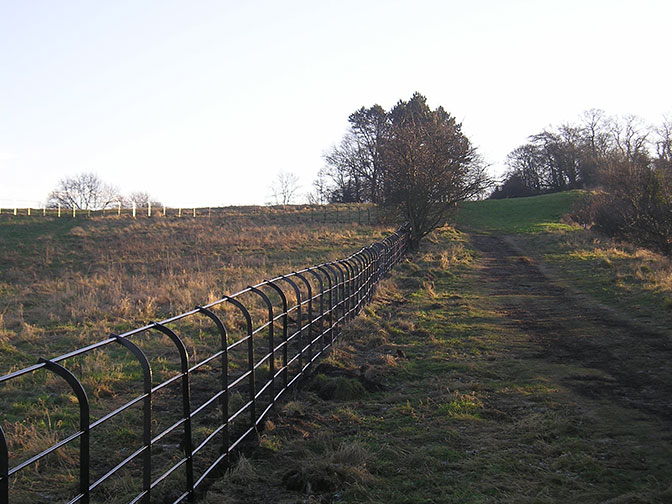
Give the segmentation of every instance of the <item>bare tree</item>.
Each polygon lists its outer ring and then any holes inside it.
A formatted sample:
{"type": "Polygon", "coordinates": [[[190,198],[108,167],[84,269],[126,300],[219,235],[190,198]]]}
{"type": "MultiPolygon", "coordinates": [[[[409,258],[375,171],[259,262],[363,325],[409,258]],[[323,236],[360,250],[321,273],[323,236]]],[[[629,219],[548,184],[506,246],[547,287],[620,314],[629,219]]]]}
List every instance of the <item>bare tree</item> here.
{"type": "Polygon", "coordinates": [[[648,138],[650,134],[650,130],[638,117],[630,115],[623,118],[613,118],[610,123],[610,129],[611,137],[616,148],[616,153],[620,154],[620,158],[628,163],[642,164],[647,162],[649,157],[648,146],[648,138]]]}
{"type": "Polygon", "coordinates": [[[507,175],[507,179],[514,178],[520,183],[519,192],[507,195],[506,197],[514,196],[524,196],[541,193],[545,184],[545,175],[543,171],[540,167],[544,167],[543,156],[539,148],[531,144],[525,144],[515,149],[507,155],[506,162],[508,168],[507,175]]]}
{"type": "Polygon", "coordinates": [[[300,189],[298,176],[294,173],[290,172],[279,172],[273,183],[270,187],[274,204],[279,205],[286,205],[291,204],[296,196],[299,189],[300,189]]]}
{"type": "Polygon", "coordinates": [[[48,195],[48,206],[55,207],[59,205],[64,208],[71,208],[83,210],[97,210],[105,208],[120,199],[117,189],[105,183],[94,173],[83,173],[72,177],[66,177],[60,181],[58,187],[48,195]]]}
{"type": "Polygon", "coordinates": [[[152,198],[148,192],[142,191],[130,193],[124,200],[124,204],[131,205],[134,203],[138,208],[147,207],[151,203],[152,207],[158,207],[163,206],[161,202],[152,198]]]}
{"type": "Polygon", "coordinates": [[[313,182],[313,190],[306,195],[308,203],[312,205],[322,205],[329,202],[329,189],[325,169],[321,169],[318,173],[317,178],[313,182]]]}
{"type": "Polygon", "coordinates": [[[382,203],[385,166],[383,162],[382,148],[389,126],[388,116],[385,110],[379,104],[368,108],[363,107],[349,116],[350,128],[338,146],[334,146],[323,155],[327,165],[327,175],[331,178],[335,188],[332,199],[341,202],[367,202],[382,203]]]}
{"type": "Polygon", "coordinates": [[[666,169],[672,175],[672,119],[665,118],[660,126],[655,128],[656,138],[655,140],[656,156],[654,163],[657,169],[666,169]]]}

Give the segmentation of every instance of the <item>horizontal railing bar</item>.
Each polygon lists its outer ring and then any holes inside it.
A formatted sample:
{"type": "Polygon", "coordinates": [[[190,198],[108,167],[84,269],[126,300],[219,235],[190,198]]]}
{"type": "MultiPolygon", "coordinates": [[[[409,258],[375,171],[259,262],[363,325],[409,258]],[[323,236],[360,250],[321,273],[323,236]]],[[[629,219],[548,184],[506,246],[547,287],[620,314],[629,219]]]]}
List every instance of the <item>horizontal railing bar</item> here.
{"type": "Polygon", "coordinates": [[[143,446],[124,459],[123,461],[119,463],[110,470],[104,475],[89,486],[89,490],[93,490],[122,468],[139,455],[149,448],[147,446],[143,446]]]}
{"type": "Polygon", "coordinates": [[[178,504],[181,502],[191,494],[191,491],[186,491],[188,492],[183,493],[179,498],[174,501],[173,500],[173,504],[178,504]]]}
{"type": "Polygon", "coordinates": [[[264,410],[258,418],[255,423],[255,425],[259,425],[264,418],[268,412],[273,406],[275,404],[271,403],[264,409],[264,410]]]}
{"type": "Polygon", "coordinates": [[[223,390],[221,390],[214,395],[204,403],[202,404],[190,413],[190,418],[194,418],[198,414],[204,409],[211,405],[211,404],[227,392],[223,390]]]}
{"type": "Polygon", "coordinates": [[[227,347],[227,351],[229,351],[240,345],[250,339],[250,336],[246,336],[239,340],[238,340],[227,347]]]}
{"type": "Polygon", "coordinates": [[[253,403],[251,400],[246,403],[237,411],[232,415],[228,418],[228,423],[230,423],[241,414],[250,407],[253,403]]]}
{"type": "Polygon", "coordinates": [[[164,437],[172,432],[178,427],[184,424],[186,420],[185,418],[180,418],[178,421],[156,436],[156,437],[152,438],[151,443],[153,445],[164,437]]]}
{"type": "Polygon", "coordinates": [[[236,446],[246,438],[250,433],[254,431],[256,426],[251,426],[253,427],[248,428],[237,440],[232,443],[231,444],[229,449],[228,450],[229,453],[234,450],[236,446]]]}
{"type": "Polygon", "coordinates": [[[91,430],[120,413],[128,409],[142,400],[146,398],[150,394],[144,393],[121,406],[115,410],[107,414],[89,425],[89,429],[91,430]]]}
{"type": "Polygon", "coordinates": [[[80,501],[84,498],[84,494],[81,493],[79,494],[67,503],[68,504],[74,504],[80,501]]]}
{"type": "Polygon", "coordinates": [[[45,450],[37,454],[23,462],[12,468],[8,471],[7,476],[11,476],[22,469],[38,461],[44,457],[52,453],[63,446],[76,439],[82,436],[83,431],[78,431],[45,450]]]}
{"type": "Polygon", "coordinates": [[[273,353],[268,353],[262,357],[254,366],[254,368],[255,370],[264,364],[269,358],[273,356],[273,353]]]}
{"type": "Polygon", "coordinates": [[[196,364],[189,369],[189,373],[192,373],[204,365],[221,356],[225,353],[223,350],[221,350],[206,359],[196,364]]]}
{"type": "Polygon", "coordinates": [[[302,373],[298,373],[300,374],[295,375],[292,380],[290,380],[287,386],[287,388],[290,388],[296,381],[302,377],[302,373]]]}
{"type": "Polygon", "coordinates": [[[273,400],[274,403],[276,403],[279,399],[288,389],[288,387],[282,387],[279,391],[275,396],[273,400]]]}
{"type": "Polygon", "coordinates": [[[167,471],[160,476],[150,485],[150,489],[154,489],[157,486],[162,482],[174,472],[187,462],[188,458],[185,457],[180,460],[173,466],[167,471]]]}
{"type": "Polygon", "coordinates": [[[148,492],[149,491],[144,490],[131,501],[127,504],[136,504],[136,503],[141,501],[148,492]]]}
{"type": "Polygon", "coordinates": [[[151,389],[152,394],[164,388],[174,382],[178,380],[184,376],[184,373],[179,372],[178,374],[163,382],[162,382],[151,389]]]}
{"type": "Polygon", "coordinates": [[[208,444],[210,440],[220,433],[226,426],[224,423],[223,425],[221,425],[205,438],[204,441],[200,444],[193,450],[192,454],[195,455],[204,447],[208,444]]]}
{"type": "Polygon", "coordinates": [[[208,467],[197,481],[195,482],[194,487],[198,487],[215,468],[218,467],[222,460],[229,456],[229,452],[228,450],[224,453],[220,454],[218,458],[208,467]]]}
{"type": "Polygon", "coordinates": [[[256,393],[254,397],[256,401],[263,393],[267,389],[271,386],[273,382],[271,381],[267,381],[256,393]]]}
{"type": "Polygon", "coordinates": [[[251,371],[247,370],[240,376],[228,385],[227,389],[230,390],[232,389],[239,383],[244,379],[248,377],[251,373],[251,371]]]}

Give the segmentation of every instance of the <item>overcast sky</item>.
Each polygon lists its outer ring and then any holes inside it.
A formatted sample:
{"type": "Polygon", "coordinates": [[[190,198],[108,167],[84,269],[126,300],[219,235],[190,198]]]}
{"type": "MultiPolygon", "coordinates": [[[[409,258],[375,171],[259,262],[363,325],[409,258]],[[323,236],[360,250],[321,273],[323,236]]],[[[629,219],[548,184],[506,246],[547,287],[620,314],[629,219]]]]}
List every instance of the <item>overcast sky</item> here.
{"type": "Polygon", "coordinates": [[[281,170],[298,174],[305,193],[323,163],[322,153],[343,136],[351,111],[378,103],[387,109],[419,90],[433,108],[440,105],[453,114],[496,173],[501,173],[506,154],[546,126],[577,120],[585,109],[600,108],[611,114],[634,114],[653,124],[672,112],[670,93],[670,26],[672,3],[668,0],[390,1],[119,0],[107,1],[0,0],[0,204],[6,207],[40,205],[62,177],[92,171],[124,192],[146,191],[169,206],[198,206],[264,203],[269,200],[269,183],[281,170]]]}

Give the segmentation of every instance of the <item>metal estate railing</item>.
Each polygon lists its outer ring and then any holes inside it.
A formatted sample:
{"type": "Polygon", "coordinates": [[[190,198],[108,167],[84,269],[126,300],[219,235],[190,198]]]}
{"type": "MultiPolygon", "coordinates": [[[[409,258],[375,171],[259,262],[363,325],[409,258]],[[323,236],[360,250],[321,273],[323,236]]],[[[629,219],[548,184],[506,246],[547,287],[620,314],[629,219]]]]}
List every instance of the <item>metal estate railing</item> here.
{"type": "MultiPolygon", "coordinates": [[[[117,335],[51,359],[41,358],[36,364],[0,377],[0,385],[9,386],[16,381],[45,374],[38,382],[52,387],[64,385],[61,404],[71,409],[71,417],[61,420],[59,434],[31,453],[14,449],[10,430],[0,428],[0,503],[31,502],[172,502],[193,501],[197,489],[209,476],[229,466],[231,453],[259,427],[277,400],[304,376],[314,362],[331,347],[343,323],[356,316],[373,295],[377,283],[404,255],[408,246],[408,229],[402,229],[342,260],[326,263],[268,280],[182,314],[117,335]],[[81,359],[101,360],[126,359],[130,377],[119,393],[92,400],[87,393],[86,367],[81,359]],[[212,338],[209,352],[195,352],[194,340],[212,338]],[[47,491],[41,478],[48,479],[56,489],[47,491]]],[[[29,429],[53,432],[54,417],[29,429]]]]}

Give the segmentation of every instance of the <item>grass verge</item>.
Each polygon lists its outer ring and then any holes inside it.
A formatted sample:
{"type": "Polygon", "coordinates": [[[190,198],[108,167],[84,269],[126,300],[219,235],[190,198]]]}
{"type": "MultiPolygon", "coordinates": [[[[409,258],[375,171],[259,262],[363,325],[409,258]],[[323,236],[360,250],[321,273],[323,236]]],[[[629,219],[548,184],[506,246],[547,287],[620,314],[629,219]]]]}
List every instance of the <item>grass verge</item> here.
{"type": "Polygon", "coordinates": [[[379,293],[376,303],[348,328],[342,342],[304,392],[284,408],[260,435],[260,448],[242,463],[248,478],[236,479],[235,472],[213,485],[206,502],[261,502],[271,498],[276,502],[332,502],[411,503],[558,502],[663,503],[672,500],[670,416],[665,406],[672,378],[654,350],[665,341],[651,338],[638,347],[627,330],[618,330],[606,319],[596,318],[562,288],[552,285],[531,261],[495,237],[473,242],[464,234],[444,228],[426,241],[421,251],[402,265],[379,293]],[[320,394],[328,380],[359,380],[356,394],[338,397],[320,394]],[[334,461],[338,450],[354,446],[360,455],[334,461]],[[637,381],[642,367],[657,370],[637,381]],[[627,355],[633,365],[621,365],[627,355]],[[652,383],[658,392],[646,391],[652,383]]]}

